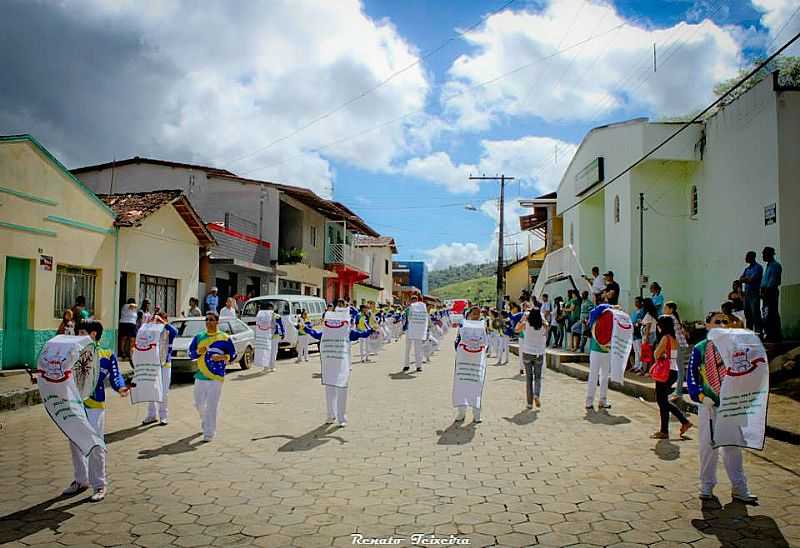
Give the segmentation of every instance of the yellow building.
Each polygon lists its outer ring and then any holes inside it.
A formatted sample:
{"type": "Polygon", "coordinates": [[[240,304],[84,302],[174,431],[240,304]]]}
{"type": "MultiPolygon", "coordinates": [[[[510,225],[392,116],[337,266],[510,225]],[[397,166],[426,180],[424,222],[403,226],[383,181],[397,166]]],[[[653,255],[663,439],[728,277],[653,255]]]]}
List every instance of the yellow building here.
{"type": "Polygon", "coordinates": [[[55,334],[65,310],[72,307],[80,295],[85,298],[87,311],[104,325],[103,345],[115,348],[120,303],[133,296],[138,304],[145,298],[174,316],[187,306],[189,296],[197,296],[200,256],[215,241],[181,191],[162,191],[97,197],[30,135],[0,137],[0,327],[0,367],[7,369],[33,365],[43,344],[55,334]]]}
{"type": "Polygon", "coordinates": [[[30,135],[0,137],[0,299],[0,355],[3,369],[33,364],[43,343],[55,334],[64,309],[72,306],[79,295],[85,296],[87,308],[108,328],[104,335],[104,343],[111,344],[114,340],[117,265],[118,257],[118,232],[114,225],[115,214],[30,135]]]}
{"type": "Polygon", "coordinates": [[[544,247],[526,257],[524,257],[510,264],[505,267],[505,282],[506,288],[505,293],[510,296],[512,301],[517,301],[520,295],[523,290],[531,290],[546,255],[544,247]]]}

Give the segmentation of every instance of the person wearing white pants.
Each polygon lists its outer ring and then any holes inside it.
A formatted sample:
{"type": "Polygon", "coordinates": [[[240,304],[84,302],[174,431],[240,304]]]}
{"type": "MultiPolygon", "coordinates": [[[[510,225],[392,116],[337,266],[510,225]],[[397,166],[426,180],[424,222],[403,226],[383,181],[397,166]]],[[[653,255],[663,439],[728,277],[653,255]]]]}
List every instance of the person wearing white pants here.
{"type": "Polygon", "coordinates": [[[301,361],[308,362],[309,358],[308,345],[309,347],[309,337],[307,334],[306,329],[308,322],[308,316],[306,310],[298,311],[296,323],[297,335],[297,342],[296,346],[297,358],[295,363],[301,363],[301,361]]]}
{"type": "MultiPolygon", "coordinates": [[[[594,405],[594,399],[599,380],[599,388],[598,408],[610,408],[607,398],[608,390],[610,360],[608,352],[604,352],[592,349],[589,356],[590,369],[587,384],[586,405],[586,409],[592,409],[594,405]]],[[[596,344],[594,339],[592,339],[592,345],[596,344]]]]}
{"type": "Polygon", "coordinates": [[[162,402],[149,402],[147,414],[143,424],[149,424],[157,422],[159,419],[161,425],[167,425],[169,420],[168,413],[168,395],[171,384],[171,373],[172,347],[174,340],[177,335],[177,329],[168,323],[168,318],[165,312],[158,312],[154,317],[153,321],[159,321],[165,324],[165,329],[168,334],[168,344],[165,363],[161,366],[162,394],[162,402]]]}
{"type": "Polygon", "coordinates": [[[335,420],[341,426],[347,425],[346,407],[348,391],[348,387],[325,386],[327,411],[327,424],[333,424],[335,420]]]}
{"type": "MultiPolygon", "coordinates": [[[[100,372],[96,386],[90,397],[83,401],[88,421],[100,437],[104,438],[105,420],[105,383],[107,378],[112,388],[125,398],[130,392],[120,372],[115,354],[108,350],[101,348],[97,345],[102,336],[103,326],[99,321],[86,321],[81,326],[79,335],[87,335],[92,338],[96,346],[100,372]]],[[[82,452],[74,443],[70,442],[70,447],[74,471],[74,481],[63,491],[63,495],[70,496],[79,493],[89,487],[93,488],[92,502],[101,502],[107,494],[106,469],[106,449],[96,446],[87,457],[82,452]]]]}
{"type": "Polygon", "coordinates": [[[227,364],[235,360],[236,356],[235,348],[228,335],[218,330],[218,315],[213,312],[208,312],[206,318],[206,330],[196,335],[191,342],[189,349],[189,357],[197,360],[198,369],[195,374],[194,395],[194,404],[200,416],[203,434],[203,441],[208,442],[212,441],[216,433],[217,412],[227,364]]]}
{"type": "Polygon", "coordinates": [[[404,364],[403,371],[408,371],[410,368],[410,364],[409,359],[411,351],[413,345],[414,359],[417,371],[421,371],[424,355],[424,347],[425,341],[415,339],[411,339],[406,336],[404,356],[404,364]]]}

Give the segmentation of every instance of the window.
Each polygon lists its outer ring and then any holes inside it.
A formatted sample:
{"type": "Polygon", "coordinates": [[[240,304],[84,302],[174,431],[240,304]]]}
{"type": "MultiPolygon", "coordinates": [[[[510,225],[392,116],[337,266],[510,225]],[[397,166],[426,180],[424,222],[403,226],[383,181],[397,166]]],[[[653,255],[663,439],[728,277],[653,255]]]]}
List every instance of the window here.
{"type": "Polygon", "coordinates": [[[384,272],[385,270],[385,275],[388,275],[389,273],[389,260],[385,260],[385,265],[384,272]]]}
{"type": "Polygon", "coordinates": [[[699,206],[698,192],[697,188],[694,184],[691,188],[690,205],[690,215],[695,218],[698,214],[699,206]]]}
{"type": "Polygon", "coordinates": [[[620,221],[620,199],[618,195],[614,197],[614,223],[619,223],[620,221]]]}
{"type": "Polygon", "coordinates": [[[157,307],[166,312],[168,316],[176,316],[177,280],[163,277],[141,274],[139,288],[140,301],[148,299],[153,307],[157,307]]]}
{"type": "Polygon", "coordinates": [[[90,313],[94,312],[97,271],[64,265],[58,265],[56,275],[54,309],[54,317],[59,319],[63,317],[64,311],[74,305],[78,296],[85,296],[86,308],[90,313]]]}
{"type": "Polygon", "coordinates": [[[240,334],[245,332],[249,330],[249,327],[240,320],[232,320],[230,323],[234,334],[240,334]]]}
{"type": "Polygon", "coordinates": [[[312,225],[311,227],[310,225],[310,243],[312,247],[316,248],[317,246],[317,227],[312,225]]]}

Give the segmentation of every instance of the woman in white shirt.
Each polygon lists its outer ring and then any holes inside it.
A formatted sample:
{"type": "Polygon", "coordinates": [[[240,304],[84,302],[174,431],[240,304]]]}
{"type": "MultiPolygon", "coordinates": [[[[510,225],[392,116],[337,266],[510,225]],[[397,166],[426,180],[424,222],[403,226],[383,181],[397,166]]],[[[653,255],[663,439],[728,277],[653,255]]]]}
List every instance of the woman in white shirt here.
{"type": "Polygon", "coordinates": [[[234,319],[237,317],[237,313],[235,300],[231,297],[227,298],[225,306],[222,309],[219,314],[219,319],[234,319]]]}
{"type": "Polygon", "coordinates": [[[125,358],[130,360],[131,354],[131,346],[137,334],[137,322],[138,308],[134,298],[128,298],[126,303],[122,308],[120,312],[119,327],[119,350],[118,355],[121,359],[125,358]]]}
{"type": "Polygon", "coordinates": [[[655,358],[668,357],[670,364],[670,373],[666,382],[656,381],[656,399],[659,407],[660,419],[660,430],[650,436],[654,439],[669,439],[669,414],[671,413],[681,422],[680,434],[681,438],[693,425],[669,398],[678,376],[678,342],[676,338],[673,320],[668,316],[660,316],[657,321],[658,343],[654,352],[655,358]]]}
{"type": "Polygon", "coordinates": [[[517,324],[515,331],[521,335],[519,341],[523,364],[526,376],[526,387],[527,409],[532,409],[535,403],[537,409],[541,407],[540,397],[541,393],[541,380],[546,344],[548,325],[542,318],[540,311],[534,308],[528,312],[517,324]]]}

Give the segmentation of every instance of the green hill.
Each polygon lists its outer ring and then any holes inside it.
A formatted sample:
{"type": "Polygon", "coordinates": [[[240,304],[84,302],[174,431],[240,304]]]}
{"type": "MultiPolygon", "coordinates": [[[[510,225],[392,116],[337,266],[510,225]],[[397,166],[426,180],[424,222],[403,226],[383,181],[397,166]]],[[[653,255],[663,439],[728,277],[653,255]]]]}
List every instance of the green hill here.
{"type": "Polygon", "coordinates": [[[485,276],[477,278],[461,281],[447,285],[431,290],[431,294],[444,300],[448,299],[463,298],[469,299],[472,303],[487,303],[494,302],[496,293],[496,276],[485,276]]]}
{"type": "Polygon", "coordinates": [[[496,263],[486,263],[484,264],[467,264],[449,267],[445,269],[436,270],[429,272],[429,289],[432,290],[463,281],[470,280],[495,274],[496,270],[496,263]]]}

